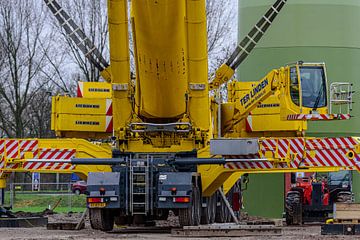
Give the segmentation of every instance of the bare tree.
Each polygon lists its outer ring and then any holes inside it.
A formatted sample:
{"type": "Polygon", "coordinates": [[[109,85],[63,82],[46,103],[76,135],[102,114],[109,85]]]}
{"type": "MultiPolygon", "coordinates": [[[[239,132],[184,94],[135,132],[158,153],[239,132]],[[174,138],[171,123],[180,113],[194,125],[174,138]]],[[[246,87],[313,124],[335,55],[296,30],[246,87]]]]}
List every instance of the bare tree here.
{"type": "Polygon", "coordinates": [[[70,57],[69,53],[66,51],[64,51],[64,42],[59,41],[59,37],[63,39],[63,36],[59,36],[59,31],[51,26],[49,29],[46,39],[41,40],[40,48],[44,54],[47,63],[41,70],[42,74],[49,80],[45,82],[52,82],[47,84],[53,85],[49,89],[53,94],[60,93],[60,94],[65,93],[69,94],[75,92],[76,87],[76,83],[74,79],[76,80],[80,78],[80,74],[75,72],[76,67],[70,57]]]}
{"type": "Polygon", "coordinates": [[[236,9],[234,6],[234,0],[206,0],[207,27],[208,43],[209,69],[209,73],[214,72],[230,55],[232,51],[235,47],[236,41],[236,35],[237,31],[236,26],[236,9]]]}
{"type": "MultiPolygon", "coordinates": [[[[69,14],[79,26],[86,34],[89,39],[93,42],[100,52],[105,58],[109,58],[108,35],[107,6],[107,0],[101,0],[94,1],[84,0],[78,0],[76,1],[68,0],[63,2],[63,6],[69,14]]],[[[58,32],[60,32],[64,37],[59,38],[65,48],[62,50],[70,53],[72,63],[74,64],[75,69],[72,69],[77,75],[76,79],[80,79],[84,81],[96,82],[100,80],[100,73],[94,65],[90,63],[74,43],[67,37],[65,32],[59,29],[58,22],[53,18],[52,18],[58,32]]]]}
{"type": "Polygon", "coordinates": [[[28,0],[17,1],[15,0],[9,0],[1,3],[0,8],[0,42],[3,50],[2,67],[0,71],[0,129],[9,137],[26,137],[29,120],[26,115],[26,111],[46,79],[41,73],[41,69],[47,64],[43,51],[40,47],[40,38],[46,38],[46,31],[45,27],[46,19],[42,11],[34,11],[39,8],[39,2],[28,0]]]}
{"type": "Polygon", "coordinates": [[[32,100],[27,110],[26,114],[29,120],[28,127],[28,136],[31,137],[46,138],[55,137],[54,132],[50,130],[51,122],[51,109],[52,105],[51,100],[51,93],[54,92],[54,88],[50,85],[51,86],[44,85],[37,93],[35,97],[32,100]]]}

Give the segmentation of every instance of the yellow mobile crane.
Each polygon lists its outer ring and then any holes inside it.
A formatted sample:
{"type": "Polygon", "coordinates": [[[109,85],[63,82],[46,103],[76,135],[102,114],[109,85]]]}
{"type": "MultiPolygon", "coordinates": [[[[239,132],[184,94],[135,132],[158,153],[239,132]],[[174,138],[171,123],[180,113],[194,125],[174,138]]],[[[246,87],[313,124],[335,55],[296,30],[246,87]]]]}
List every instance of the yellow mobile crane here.
{"type": "MultiPolygon", "coordinates": [[[[324,74],[321,78],[311,78],[319,84],[326,84],[324,65],[299,63],[273,71],[262,80],[247,88],[231,82],[230,103],[210,104],[208,91],[216,89],[231,78],[236,68],[252,50],[285,4],[286,0],[277,0],[239,45],[232,56],[217,72],[209,87],[207,77],[206,20],[204,0],[160,0],[156,1],[136,0],[131,1],[131,23],[133,31],[136,72],[136,82],[130,78],[128,33],[127,0],[108,0],[110,47],[110,65],[104,60],[94,46],[55,0],[44,0],[71,38],[91,61],[99,68],[104,79],[108,82],[94,87],[85,83],[82,98],[56,97],[53,102],[52,125],[59,136],[101,138],[111,135],[115,143],[112,151],[85,141],[81,149],[77,143],[84,140],[57,139],[46,143],[47,140],[38,139],[38,146],[59,150],[63,148],[74,151],[73,156],[62,159],[53,153],[42,154],[37,150],[21,147],[21,140],[6,140],[3,155],[3,172],[19,171],[62,170],[60,166],[73,166],[72,172],[78,172],[84,164],[88,169],[88,185],[89,195],[87,199],[92,227],[106,231],[113,228],[114,220],[121,223],[137,220],[165,219],[170,209],[179,215],[180,225],[196,225],[202,222],[227,221],[228,215],[222,193],[219,189],[222,185],[226,194],[243,173],[256,173],[310,171],[335,171],[343,169],[358,169],[359,143],[358,138],[305,138],[300,133],[307,129],[304,121],[323,114],[329,118],[345,118],[349,116],[327,114],[327,105],[323,105],[321,96],[310,107],[307,103],[301,72],[306,66],[324,74]],[[246,138],[241,124],[251,111],[255,111],[261,101],[278,96],[280,109],[278,122],[293,118],[296,124],[287,127],[297,133],[289,137],[265,134],[246,138]],[[11,143],[18,147],[12,150],[11,143]],[[108,131],[112,123],[112,134],[108,131]],[[11,155],[15,151],[19,155],[11,155]]],[[[326,87],[320,87],[322,96],[326,96],[326,87]]]]}

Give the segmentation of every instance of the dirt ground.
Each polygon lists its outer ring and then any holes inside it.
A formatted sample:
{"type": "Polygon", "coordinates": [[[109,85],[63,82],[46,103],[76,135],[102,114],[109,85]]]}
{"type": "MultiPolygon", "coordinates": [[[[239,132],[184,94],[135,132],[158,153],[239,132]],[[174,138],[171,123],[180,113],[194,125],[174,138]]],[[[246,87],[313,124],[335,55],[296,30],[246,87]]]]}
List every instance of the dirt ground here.
{"type": "MultiPolygon", "coordinates": [[[[158,240],[167,239],[179,239],[178,237],[171,237],[171,234],[148,233],[138,234],[133,233],[131,234],[120,234],[115,231],[111,233],[105,233],[93,230],[88,227],[87,228],[79,231],[47,230],[44,228],[27,228],[9,229],[11,228],[0,229],[0,239],[5,240],[21,240],[25,239],[38,240],[51,240],[55,239],[60,240],[71,239],[75,240],[106,239],[160,239],[158,240]]],[[[249,240],[262,239],[266,240],[273,239],[310,239],[314,240],[327,239],[355,239],[354,236],[320,236],[320,226],[306,226],[304,227],[283,227],[283,236],[275,236],[271,237],[267,236],[242,237],[236,238],[232,237],[231,239],[236,239],[249,240]]],[[[228,238],[212,238],[215,239],[230,239],[228,238]]],[[[191,238],[194,239],[205,239],[203,238],[191,238]]],[[[179,238],[184,239],[186,238],[179,238]]]]}
{"type": "MultiPolygon", "coordinates": [[[[160,240],[165,239],[184,239],[186,238],[172,237],[170,233],[135,233],[127,234],[119,233],[119,230],[115,229],[109,233],[98,231],[91,229],[87,219],[85,229],[78,231],[52,230],[48,230],[44,227],[30,228],[0,228],[0,240],[22,240],[26,239],[35,240],[54,240],[52,239],[60,240],[71,239],[75,240],[106,239],[158,239],[160,240]]],[[[322,236],[320,233],[321,226],[317,225],[305,225],[307,226],[291,227],[286,226],[282,227],[283,231],[281,236],[260,236],[232,238],[231,239],[251,240],[260,239],[268,240],[275,239],[310,239],[314,240],[327,239],[355,239],[355,236],[322,236]]],[[[80,217],[82,215],[77,213],[68,215],[62,214],[49,215],[49,222],[76,222],[80,217]]],[[[157,226],[177,226],[177,221],[171,218],[167,221],[161,221],[157,222],[157,226]]],[[[212,238],[215,239],[229,239],[231,238],[212,238]]],[[[190,238],[193,239],[205,239],[203,238],[190,238]]]]}

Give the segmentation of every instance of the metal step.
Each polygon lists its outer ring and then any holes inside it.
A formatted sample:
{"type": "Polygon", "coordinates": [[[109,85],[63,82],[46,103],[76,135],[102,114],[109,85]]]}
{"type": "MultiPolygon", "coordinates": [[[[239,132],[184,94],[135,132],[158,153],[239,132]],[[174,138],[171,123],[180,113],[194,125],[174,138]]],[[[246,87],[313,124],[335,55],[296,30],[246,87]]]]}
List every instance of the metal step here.
{"type": "Polygon", "coordinates": [[[137,183],[133,183],[133,185],[144,186],[147,184],[144,182],[139,182],[137,183]]]}
{"type": "Polygon", "coordinates": [[[130,159],[129,165],[130,171],[130,176],[129,174],[130,181],[129,192],[130,190],[129,199],[129,204],[130,214],[134,215],[135,214],[140,214],[145,215],[148,213],[150,201],[149,192],[149,156],[145,159],[130,159]]]}

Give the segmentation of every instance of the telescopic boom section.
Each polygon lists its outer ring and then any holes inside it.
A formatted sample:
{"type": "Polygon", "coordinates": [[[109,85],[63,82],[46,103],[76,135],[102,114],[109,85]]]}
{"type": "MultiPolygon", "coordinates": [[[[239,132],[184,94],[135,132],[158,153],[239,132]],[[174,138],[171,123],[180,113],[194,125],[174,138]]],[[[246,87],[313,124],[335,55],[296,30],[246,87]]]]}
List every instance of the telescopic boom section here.
{"type": "Polygon", "coordinates": [[[215,73],[215,77],[209,85],[209,90],[213,90],[218,88],[224,83],[230,80],[233,75],[234,75],[235,71],[251,52],[271,25],[276,17],[279,13],[287,1],[288,0],[277,0],[265,14],[257,23],[251,30],[248,34],[240,43],[230,57],[215,73]]]}
{"type": "Polygon", "coordinates": [[[106,81],[110,82],[111,78],[110,72],[106,70],[109,66],[109,64],[104,58],[98,49],[90,39],[86,35],[82,29],[78,26],[68,14],[61,6],[56,0],[44,0],[45,3],[51,11],[60,24],[61,27],[63,28],[67,35],[81,51],[90,62],[94,64],[99,71],[100,71],[102,76],[106,81]]]}

